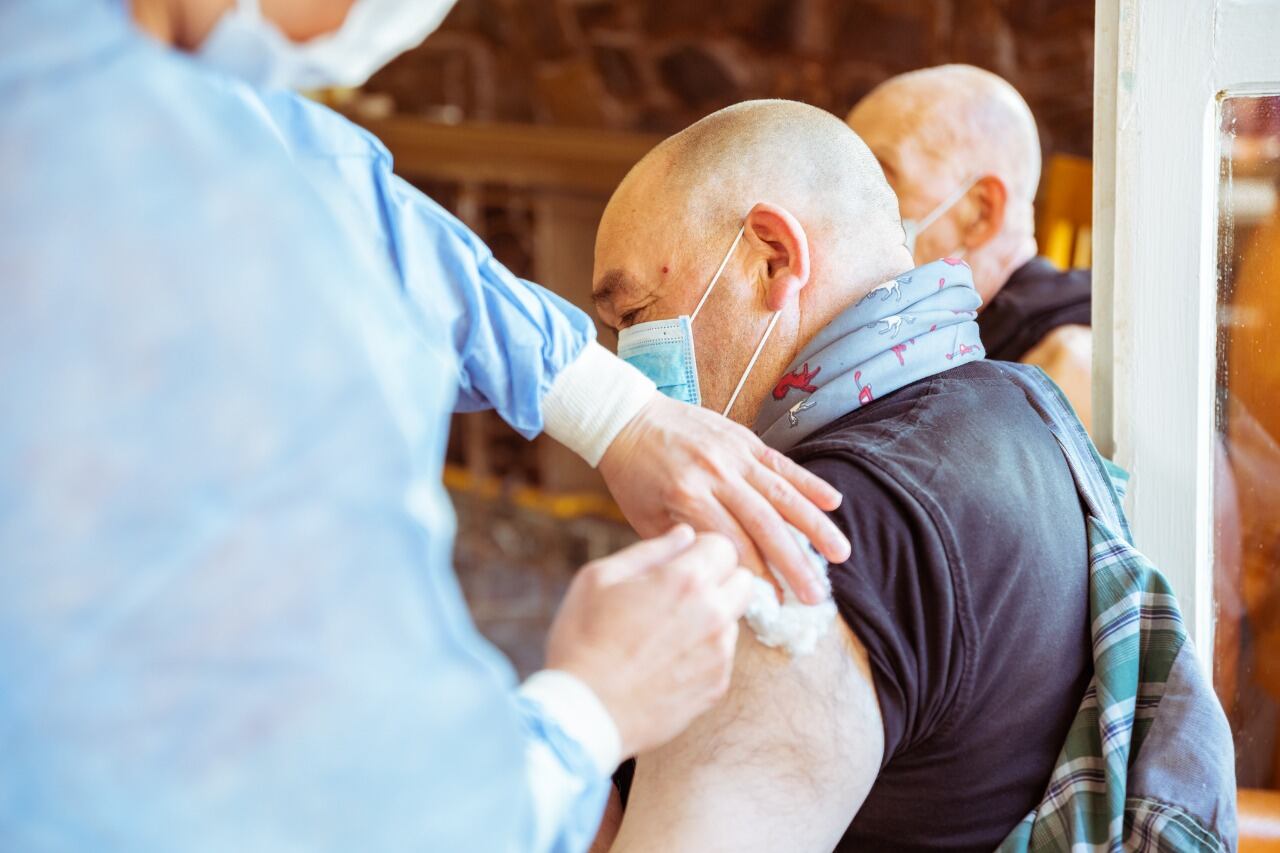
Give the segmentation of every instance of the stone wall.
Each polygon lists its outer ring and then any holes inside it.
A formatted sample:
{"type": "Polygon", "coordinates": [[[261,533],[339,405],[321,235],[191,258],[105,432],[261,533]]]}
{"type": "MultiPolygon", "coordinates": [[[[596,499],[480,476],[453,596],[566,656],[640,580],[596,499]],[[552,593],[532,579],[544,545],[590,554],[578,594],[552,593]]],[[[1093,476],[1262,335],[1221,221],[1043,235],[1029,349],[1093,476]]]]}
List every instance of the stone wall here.
{"type": "Polygon", "coordinates": [[[739,0],[729,3],[700,0],[460,0],[440,30],[374,78],[366,89],[390,95],[397,110],[447,120],[513,121],[671,132],[718,108],[747,98],[776,97],[804,100],[842,115],[863,95],[886,77],[911,69],[950,62],[969,62],[1001,74],[1022,91],[1037,117],[1046,151],[1090,155],[1094,2],[1090,0],[739,0]]]}

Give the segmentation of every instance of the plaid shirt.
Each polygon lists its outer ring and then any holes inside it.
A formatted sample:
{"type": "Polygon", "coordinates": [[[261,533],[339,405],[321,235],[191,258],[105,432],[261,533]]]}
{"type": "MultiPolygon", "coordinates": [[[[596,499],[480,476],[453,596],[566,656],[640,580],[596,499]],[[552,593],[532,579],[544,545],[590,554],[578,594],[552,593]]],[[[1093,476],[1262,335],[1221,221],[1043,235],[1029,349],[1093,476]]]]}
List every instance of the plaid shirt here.
{"type": "Polygon", "coordinates": [[[1062,446],[1087,513],[1091,630],[1094,673],[1040,803],[999,846],[1000,853],[1059,851],[1234,851],[1236,843],[1234,753],[1226,718],[1194,655],[1172,588],[1160,572],[1135,548],[1121,505],[1127,475],[1099,455],[1056,386],[1038,369],[1005,363],[1000,365],[1021,387],[1062,446]]]}

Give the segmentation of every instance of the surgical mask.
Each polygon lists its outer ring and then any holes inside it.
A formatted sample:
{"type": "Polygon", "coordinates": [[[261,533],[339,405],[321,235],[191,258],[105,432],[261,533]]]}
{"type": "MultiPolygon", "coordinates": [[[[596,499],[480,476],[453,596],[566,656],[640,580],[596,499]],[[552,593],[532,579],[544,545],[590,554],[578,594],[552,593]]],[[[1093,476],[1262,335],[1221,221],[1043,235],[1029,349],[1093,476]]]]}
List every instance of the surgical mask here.
{"type": "MultiPolygon", "coordinates": [[[[917,238],[922,232],[933,224],[962,198],[979,180],[980,176],[972,176],[920,220],[902,218],[902,224],[905,234],[905,246],[914,258],[917,238]]],[[[960,257],[963,253],[963,248],[949,254],[952,257],[960,257]]]]}
{"type": "Polygon", "coordinates": [[[420,44],[442,21],[455,0],[355,0],[339,30],[301,43],[294,42],[260,11],[260,0],[238,0],[235,8],[223,14],[196,52],[203,62],[236,76],[259,88],[300,90],[360,86],[377,70],[405,51],[420,44]]]}
{"type": "MultiPolygon", "coordinates": [[[[703,307],[744,235],[741,228],[691,315],[682,315],[672,319],[652,321],[636,324],[620,331],[617,352],[618,356],[634,366],[656,383],[660,392],[674,399],[696,405],[701,403],[692,330],[692,323],[703,307]]],[[[753,354],[721,414],[727,416],[736,401],[777,322],[781,312],[775,311],[753,354]]]]}

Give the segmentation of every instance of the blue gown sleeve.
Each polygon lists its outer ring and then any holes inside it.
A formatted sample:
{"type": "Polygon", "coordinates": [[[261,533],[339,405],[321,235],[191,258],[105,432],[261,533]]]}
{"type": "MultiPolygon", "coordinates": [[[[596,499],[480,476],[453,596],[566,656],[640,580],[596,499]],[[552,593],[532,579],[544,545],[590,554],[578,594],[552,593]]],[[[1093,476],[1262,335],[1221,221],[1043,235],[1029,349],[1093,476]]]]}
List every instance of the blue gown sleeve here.
{"type": "Polygon", "coordinates": [[[584,312],[544,288],[515,276],[496,260],[484,242],[454,216],[407,181],[394,174],[392,156],[377,138],[329,109],[287,92],[265,95],[263,101],[297,161],[317,188],[333,202],[349,233],[357,234],[393,267],[391,271],[411,314],[416,318],[429,346],[450,346],[458,367],[456,412],[492,408],[521,434],[530,439],[543,431],[542,399],[561,369],[574,361],[595,335],[595,325],[584,312]],[[447,340],[438,340],[441,328],[447,329],[447,340]]]}
{"type": "Polygon", "coordinates": [[[457,411],[474,411],[491,407],[528,439],[538,434],[543,428],[541,401],[560,369],[572,362],[595,335],[594,323],[582,311],[544,288],[517,277],[496,260],[487,246],[468,228],[407,181],[388,173],[379,176],[384,188],[388,229],[401,281],[414,311],[445,311],[461,371],[457,411]]]}
{"type": "Polygon", "coordinates": [[[600,774],[580,743],[567,733],[537,702],[517,693],[517,706],[526,737],[525,778],[532,802],[522,848],[530,853],[581,853],[589,848],[598,830],[611,783],[608,777],[600,774]]]}

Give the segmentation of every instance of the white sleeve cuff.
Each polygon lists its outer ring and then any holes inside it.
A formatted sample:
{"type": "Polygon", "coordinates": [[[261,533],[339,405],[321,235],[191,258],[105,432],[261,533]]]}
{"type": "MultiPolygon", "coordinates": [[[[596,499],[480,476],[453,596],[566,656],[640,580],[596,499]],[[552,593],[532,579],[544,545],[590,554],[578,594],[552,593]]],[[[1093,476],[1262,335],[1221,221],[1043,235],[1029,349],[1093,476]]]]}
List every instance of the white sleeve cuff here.
{"type": "Polygon", "coordinates": [[[550,669],[534,673],[519,688],[520,693],[526,698],[540,705],[547,715],[555,721],[565,733],[581,744],[598,768],[601,778],[610,776],[621,761],[621,739],[614,720],[591,688],[577,677],[565,671],[550,669]]]}
{"type": "Polygon", "coordinates": [[[597,465],[614,438],[656,392],[656,385],[637,369],[618,358],[594,341],[590,341],[577,358],[559,372],[542,401],[542,411],[546,433],[582,457],[593,467],[597,465]]]}

